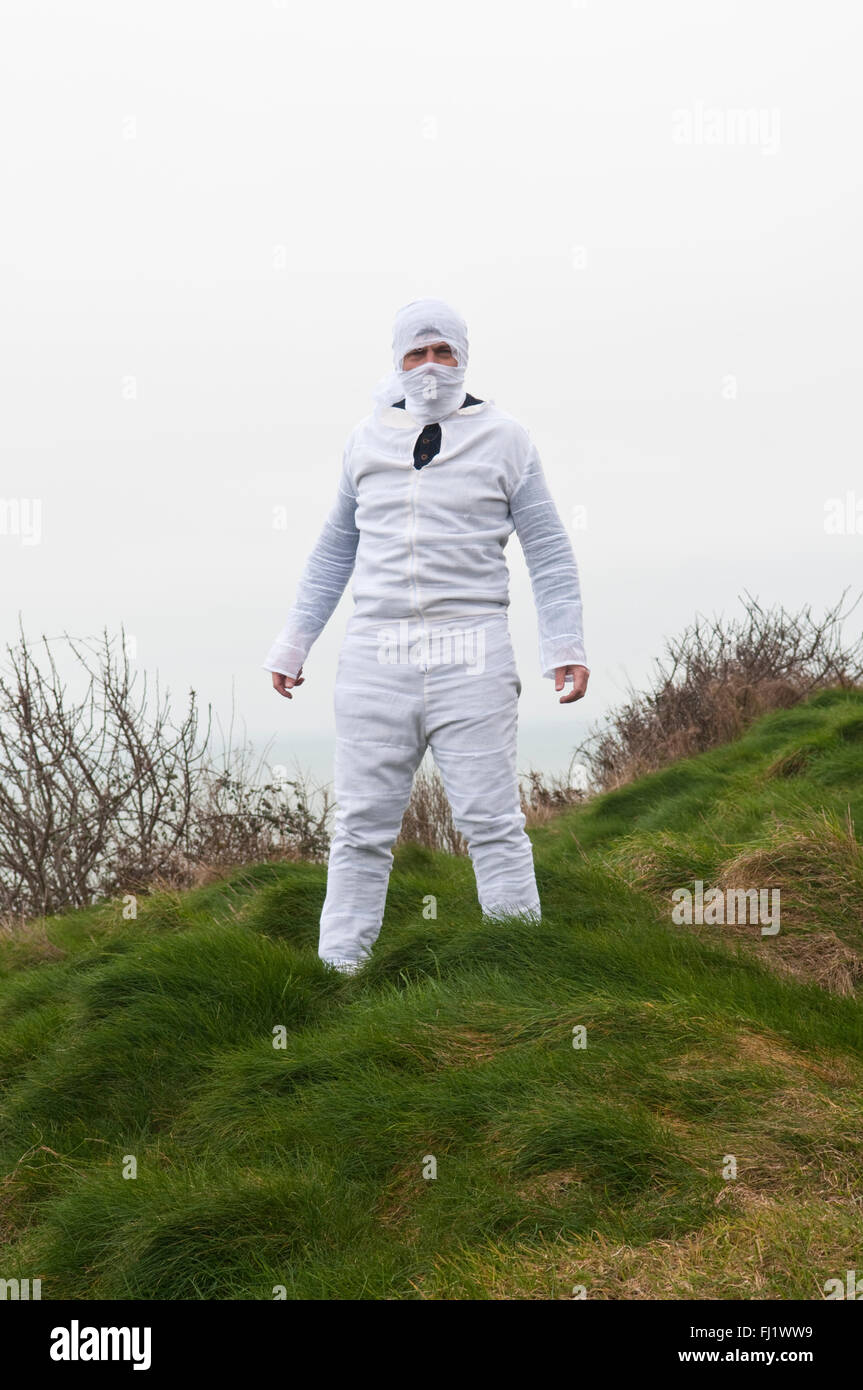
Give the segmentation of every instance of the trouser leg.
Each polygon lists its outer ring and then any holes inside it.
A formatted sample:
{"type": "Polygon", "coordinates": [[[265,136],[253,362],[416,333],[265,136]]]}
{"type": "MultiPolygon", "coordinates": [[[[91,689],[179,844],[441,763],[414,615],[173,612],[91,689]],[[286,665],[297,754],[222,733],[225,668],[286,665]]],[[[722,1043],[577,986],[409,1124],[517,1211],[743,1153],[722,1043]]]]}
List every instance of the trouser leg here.
{"type": "Polygon", "coordinates": [[[328,962],[365,959],[380,932],[393,858],[392,851],[411,792],[414,775],[424,753],[422,678],[412,667],[379,665],[375,643],[347,638],[340,657],[335,696],[336,739],[334,793],[337,808],[328,864],[327,891],[320,921],[319,957],[328,962]]]}
{"type": "Polygon", "coordinates": [[[507,627],[495,623],[484,630],[485,652],[481,670],[454,662],[434,668],[427,685],[426,714],[428,740],[448,796],[455,825],[465,837],[475,872],[478,896],[484,917],[490,918],[506,913],[527,915],[538,921],[541,916],[531,842],[525,831],[525,818],[521,809],[517,772],[517,710],[521,687],[507,627]]]}

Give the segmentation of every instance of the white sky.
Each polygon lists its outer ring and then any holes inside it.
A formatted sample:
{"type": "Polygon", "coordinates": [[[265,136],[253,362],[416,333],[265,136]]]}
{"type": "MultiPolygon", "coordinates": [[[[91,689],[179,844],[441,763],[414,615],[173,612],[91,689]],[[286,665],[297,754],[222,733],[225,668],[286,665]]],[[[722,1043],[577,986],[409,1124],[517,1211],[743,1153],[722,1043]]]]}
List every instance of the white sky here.
{"type": "Polygon", "coordinates": [[[336,656],[351,602],[348,593],[306,665],[307,682],[291,703],[276,697],[260,664],[285,617],[304,561],[334,496],[346,434],[371,407],[369,390],[390,364],[391,317],[399,304],[426,293],[450,299],[466,317],[472,338],[467,387],[513,414],[531,430],[564,519],[586,507],[586,529],[571,531],[582,574],[591,692],[579,707],[562,707],[538,671],[535,616],[518,538],[510,540],[511,623],[522,682],[522,761],[560,766],[590,723],[645,677],[664,640],[701,612],[733,611],[744,588],[765,602],[824,607],[863,581],[863,533],[827,534],[824,504],[851,492],[863,515],[861,452],[861,8],[852,2],[564,0],[298,5],[269,0],[3,1],[0,70],[2,173],[0,371],[4,532],[0,537],[0,638],[13,641],[20,610],[27,635],[125,629],[136,638],[138,662],[181,697],[191,685],[226,718],[232,694],[254,740],[277,737],[272,756],[327,768],[336,656]],[[41,506],[39,544],[15,533],[10,501],[41,506]],[[273,530],[273,509],[288,506],[289,530],[273,530]]]}

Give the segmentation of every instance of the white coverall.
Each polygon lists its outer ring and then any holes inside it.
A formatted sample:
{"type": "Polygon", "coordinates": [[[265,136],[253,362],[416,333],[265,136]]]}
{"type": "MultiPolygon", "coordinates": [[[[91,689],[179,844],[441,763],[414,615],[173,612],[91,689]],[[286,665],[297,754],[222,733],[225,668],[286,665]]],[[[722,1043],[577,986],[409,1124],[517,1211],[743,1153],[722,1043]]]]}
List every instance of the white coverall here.
{"type": "Polygon", "coordinates": [[[541,916],[531,846],[520,805],[516,765],[517,703],[521,688],[508,628],[509,576],[503,549],[514,529],[523,547],[538,615],[540,671],[548,679],[564,664],[585,664],[579,576],[570,540],[548,490],[537,450],[524,427],[488,400],[460,407],[468,347],[463,320],[442,301],[420,299],[398,312],[394,336],[395,373],[379,387],[377,408],[357,425],[346,442],[336,500],[309,556],[288,618],[262,665],[295,678],[353,574],[354,607],[341,649],[334,697],[336,736],[334,793],[337,807],[320,928],[319,956],[332,964],[347,968],[366,959],[381,928],[395,841],[410,794],[415,771],[429,745],[451,805],[454,823],[467,840],[484,918],[506,913],[541,916]],[[444,339],[458,355],[458,369],[404,372],[400,366],[408,348],[444,339]],[[429,419],[440,423],[441,441],[437,455],[417,469],[413,444],[429,419]],[[413,380],[426,377],[421,395],[413,380]],[[405,398],[407,409],[386,403],[405,398]]]}

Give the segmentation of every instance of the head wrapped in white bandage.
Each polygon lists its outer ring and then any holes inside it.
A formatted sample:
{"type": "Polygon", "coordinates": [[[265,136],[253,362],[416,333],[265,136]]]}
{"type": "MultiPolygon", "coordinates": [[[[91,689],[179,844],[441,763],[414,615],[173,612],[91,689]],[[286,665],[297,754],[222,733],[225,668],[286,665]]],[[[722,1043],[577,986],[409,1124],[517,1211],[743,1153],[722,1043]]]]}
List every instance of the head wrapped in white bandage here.
{"type": "Polygon", "coordinates": [[[407,410],[422,424],[441,420],[460,407],[465,395],[464,381],[468,358],[467,326],[456,310],[442,300],[429,298],[411,301],[396,313],[393,332],[394,372],[380,382],[374,393],[375,399],[385,406],[404,397],[407,410]],[[456,359],[456,366],[427,361],[409,371],[402,366],[406,354],[413,349],[442,341],[448,343],[456,359]]]}

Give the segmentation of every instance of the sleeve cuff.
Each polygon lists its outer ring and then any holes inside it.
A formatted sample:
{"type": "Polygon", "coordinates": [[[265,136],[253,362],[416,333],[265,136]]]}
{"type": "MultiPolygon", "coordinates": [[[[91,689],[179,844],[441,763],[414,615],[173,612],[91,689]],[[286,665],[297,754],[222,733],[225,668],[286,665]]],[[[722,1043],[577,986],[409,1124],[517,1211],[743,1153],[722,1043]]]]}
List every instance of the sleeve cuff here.
{"type": "Polygon", "coordinates": [[[558,662],[555,666],[546,668],[542,673],[543,678],[554,679],[556,670],[563,666],[576,665],[584,667],[590,675],[590,668],[582,658],[581,660],[574,660],[558,662]]]}

